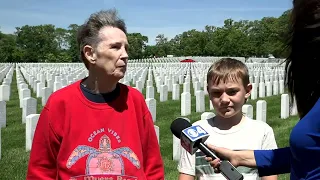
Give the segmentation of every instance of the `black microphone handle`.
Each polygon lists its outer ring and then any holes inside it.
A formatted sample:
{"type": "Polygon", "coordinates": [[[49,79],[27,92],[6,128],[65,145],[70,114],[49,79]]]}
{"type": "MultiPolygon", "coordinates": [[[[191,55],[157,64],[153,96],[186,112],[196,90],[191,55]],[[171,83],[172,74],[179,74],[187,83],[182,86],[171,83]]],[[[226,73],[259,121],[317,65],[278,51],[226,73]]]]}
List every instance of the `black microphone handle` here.
{"type": "MultiPolygon", "coordinates": [[[[243,175],[239,172],[237,170],[230,162],[226,160],[222,160],[220,164],[219,169],[222,173],[225,178],[229,180],[243,180],[243,175]]],[[[218,157],[204,144],[200,141],[199,141],[194,145],[196,146],[206,155],[212,158],[213,159],[217,159],[218,157]]]]}

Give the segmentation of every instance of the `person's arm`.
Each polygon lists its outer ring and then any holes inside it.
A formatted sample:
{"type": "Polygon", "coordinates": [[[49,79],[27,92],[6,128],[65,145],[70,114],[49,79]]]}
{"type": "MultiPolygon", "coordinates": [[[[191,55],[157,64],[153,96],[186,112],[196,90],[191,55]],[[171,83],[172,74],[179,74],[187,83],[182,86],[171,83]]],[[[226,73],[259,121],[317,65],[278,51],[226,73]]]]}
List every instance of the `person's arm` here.
{"type": "MultiPolygon", "coordinates": [[[[278,148],[275,138],[274,133],[272,127],[270,127],[270,126],[266,124],[266,127],[264,136],[262,144],[262,149],[265,150],[277,149],[278,148]]],[[[273,175],[269,176],[265,176],[261,177],[261,180],[277,180],[278,175],[273,175]]]]}
{"type": "Polygon", "coordinates": [[[180,172],[178,179],[179,180],[195,180],[195,177],[187,174],[181,173],[180,172]]]}
{"type": "Polygon", "coordinates": [[[270,175],[272,176],[265,176],[261,177],[261,180],[277,180],[278,178],[277,177],[279,176],[275,175],[270,175]]]}
{"type": "Polygon", "coordinates": [[[239,166],[243,166],[257,168],[259,173],[259,177],[287,173],[291,172],[290,171],[290,162],[291,154],[290,149],[291,148],[287,147],[286,148],[282,148],[271,150],[265,150],[243,151],[236,151],[235,156],[236,162],[237,160],[239,166]]]}
{"type": "Polygon", "coordinates": [[[290,171],[291,165],[290,167],[291,152],[289,147],[285,147],[287,148],[282,148],[271,150],[255,150],[254,152],[254,156],[260,177],[278,174],[290,173],[290,171]]]}
{"type": "Polygon", "coordinates": [[[44,107],[39,117],[34,136],[31,149],[30,156],[27,173],[26,178],[27,180],[40,179],[45,179],[52,180],[56,179],[57,173],[57,164],[56,159],[60,146],[60,142],[49,120],[51,116],[49,109],[46,107],[44,107]]]}
{"type": "MultiPolygon", "coordinates": [[[[218,157],[229,160],[234,166],[244,166],[246,167],[257,168],[260,177],[286,173],[290,173],[290,166],[291,152],[289,147],[276,149],[272,150],[246,150],[234,151],[229,149],[218,147],[208,144],[206,145],[216,153],[218,157]]],[[[215,168],[219,167],[219,163],[220,159],[213,160],[209,157],[206,157],[206,161],[210,161],[211,166],[215,168]]]]}
{"type": "Polygon", "coordinates": [[[187,152],[184,148],[180,146],[181,149],[180,154],[180,159],[177,168],[180,174],[179,175],[178,180],[195,180],[195,154],[192,155],[187,152]]]}
{"type": "Polygon", "coordinates": [[[144,168],[146,175],[146,179],[159,180],[164,180],[164,168],[163,161],[161,156],[160,147],[157,138],[153,122],[152,117],[149,111],[147,111],[144,117],[146,133],[146,139],[144,143],[143,142],[145,152],[143,152],[144,160],[144,168]]]}

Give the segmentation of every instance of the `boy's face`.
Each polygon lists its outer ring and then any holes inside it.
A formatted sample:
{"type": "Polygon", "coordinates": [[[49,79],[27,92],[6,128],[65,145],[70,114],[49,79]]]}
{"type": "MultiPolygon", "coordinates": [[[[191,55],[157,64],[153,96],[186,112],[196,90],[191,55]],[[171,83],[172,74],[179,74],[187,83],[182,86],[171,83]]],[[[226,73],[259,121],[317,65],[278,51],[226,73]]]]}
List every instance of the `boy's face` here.
{"type": "Polygon", "coordinates": [[[238,82],[230,81],[226,81],[225,83],[221,80],[219,84],[214,84],[213,82],[209,82],[207,88],[209,95],[209,97],[215,110],[216,110],[217,115],[222,117],[225,118],[230,118],[239,113],[242,113],[242,107],[245,102],[245,101],[250,95],[251,90],[253,85],[249,84],[248,83],[247,87],[244,87],[241,79],[239,79],[238,82]]]}

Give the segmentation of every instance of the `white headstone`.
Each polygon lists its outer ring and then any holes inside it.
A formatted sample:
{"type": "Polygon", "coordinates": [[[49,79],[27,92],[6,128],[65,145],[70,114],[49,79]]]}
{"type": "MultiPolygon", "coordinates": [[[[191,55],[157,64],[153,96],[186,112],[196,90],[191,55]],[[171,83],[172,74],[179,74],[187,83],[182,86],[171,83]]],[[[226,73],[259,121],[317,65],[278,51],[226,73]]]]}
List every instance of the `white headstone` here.
{"type": "Polygon", "coordinates": [[[153,122],[156,122],[156,100],[153,98],[148,98],[145,100],[148,108],[152,116],[153,122]]]}
{"type": "Polygon", "coordinates": [[[267,97],[273,96],[272,95],[272,86],[271,82],[266,82],[267,92],[267,97]]]}
{"type": "Polygon", "coordinates": [[[205,103],[204,99],[205,101],[204,92],[201,90],[199,90],[195,92],[196,98],[196,112],[204,112],[205,110],[205,103]]]}
{"type": "Polygon", "coordinates": [[[42,106],[46,106],[45,105],[52,92],[52,89],[48,87],[45,87],[41,90],[43,91],[42,102],[42,106]]]}
{"type": "Polygon", "coordinates": [[[28,98],[24,98],[23,100],[22,117],[22,123],[25,123],[26,121],[26,117],[31,114],[36,114],[37,110],[37,101],[36,99],[31,97],[26,97],[28,98]]]}
{"type": "Polygon", "coordinates": [[[284,93],[284,80],[280,80],[279,83],[279,93],[282,94],[284,93]]]}
{"type": "Polygon", "coordinates": [[[259,85],[259,97],[261,98],[265,97],[265,83],[264,82],[260,82],[259,85]]]}
{"type": "Polygon", "coordinates": [[[183,82],[183,92],[190,92],[190,83],[189,82],[185,82],[184,84],[183,82]]]}
{"type": "Polygon", "coordinates": [[[26,117],[26,151],[30,151],[32,146],[32,142],[33,140],[34,134],[38,121],[40,114],[31,114],[26,117]]]}
{"type": "Polygon", "coordinates": [[[279,88],[278,90],[279,82],[277,81],[273,81],[273,95],[278,95],[279,93],[279,88]]]}
{"type": "Polygon", "coordinates": [[[191,114],[191,94],[188,92],[183,92],[181,95],[181,116],[186,116],[191,114]]]}
{"type": "Polygon", "coordinates": [[[143,86],[142,81],[138,80],[137,82],[136,80],[136,86],[139,91],[142,92],[143,88],[143,86]]]}
{"type": "Polygon", "coordinates": [[[160,88],[160,102],[163,102],[168,100],[168,86],[166,85],[161,85],[160,88]]]}
{"type": "Polygon", "coordinates": [[[253,118],[253,109],[252,105],[248,104],[246,104],[242,106],[242,111],[247,117],[252,118],[253,118]]]}
{"type": "MultiPolygon", "coordinates": [[[[53,86],[53,90],[54,92],[62,88],[62,83],[60,82],[54,82],[53,86]]],[[[57,76],[56,75],[56,77],[57,77],[57,76]]]]}
{"type": "Polygon", "coordinates": [[[180,85],[178,84],[173,84],[172,95],[172,100],[179,100],[180,98],[180,85]]]}
{"type": "Polygon", "coordinates": [[[154,87],[152,86],[147,86],[146,91],[146,99],[150,98],[154,98],[154,87]]]}
{"type": "Polygon", "coordinates": [[[37,87],[36,87],[37,89],[36,94],[37,99],[38,98],[43,96],[43,90],[42,90],[45,86],[45,84],[39,82],[38,84],[37,82],[37,87]]]}
{"type": "Polygon", "coordinates": [[[20,100],[19,98],[20,104],[20,108],[23,108],[23,99],[29,97],[31,97],[31,93],[30,89],[24,88],[26,89],[21,89],[20,92],[20,100]]]}
{"type": "Polygon", "coordinates": [[[258,96],[257,92],[258,92],[257,84],[256,83],[252,83],[251,99],[253,100],[257,99],[257,94],[258,96]]]}
{"type": "Polygon", "coordinates": [[[282,94],[281,97],[281,119],[285,119],[289,117],[289,95],[287,94],[282,94]]]}
{"type": "Polygon", "coordinates": [[[10,89],[9,85],[0,85],[0,101],[9,101],[10,97],[10,89]]]}
{"type": "MultiPolygon", "coordinates": [[[[0,101],[0,128],[2,127],[6,127],[6,119],[7,115],[5,114],[7,114],[6,111],[6,101],[0,101]]],[[[0,135],[1,137],[1,133],[0,135]]]]}
{"type": "Polygon", "coordinates": [[[256,106],[256,120],[260,120],[266,122],[267,116],[267,102],[264,100],[258,100],[256,106]]]}

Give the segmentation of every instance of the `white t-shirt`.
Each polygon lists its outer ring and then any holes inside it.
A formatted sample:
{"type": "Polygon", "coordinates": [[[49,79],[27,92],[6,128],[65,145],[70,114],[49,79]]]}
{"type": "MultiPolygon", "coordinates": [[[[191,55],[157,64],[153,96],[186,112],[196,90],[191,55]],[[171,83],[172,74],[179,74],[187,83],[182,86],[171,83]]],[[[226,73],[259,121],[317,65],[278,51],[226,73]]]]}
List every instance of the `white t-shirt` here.
{"type": "MultiPolygon", "coordinates": [[[[199,125],[211,135],[208,138],[205,142],[219,147],[223,147],[235,150],[248,150],[271,149],[276,149],[277,145],[275,139],[273,129],[266,123],[262,121],[258,120],[254,120],[248,117],[246,117],[242,123],[235,127],[229,130],[221,130],[217,128],[212,126],[213,120],[214,118],[206,120],[201,120],[197,121],[192,125],[199,125]]],[[[181,157],[178,166],[178,171],[181,173],[188,174],[194,176],[196,176],[198,180],[221,180],[227,179],[220,173],[216,174],[213,169],[204,158],[206,156],[199,150],[193,155],[189,154],[185,149],[181,148],[181,157]]],[[[255,169],[239,166],[237,170],[244,175],[244,180],[255,180],[260,179],[257,169],[255,169]]]]}

